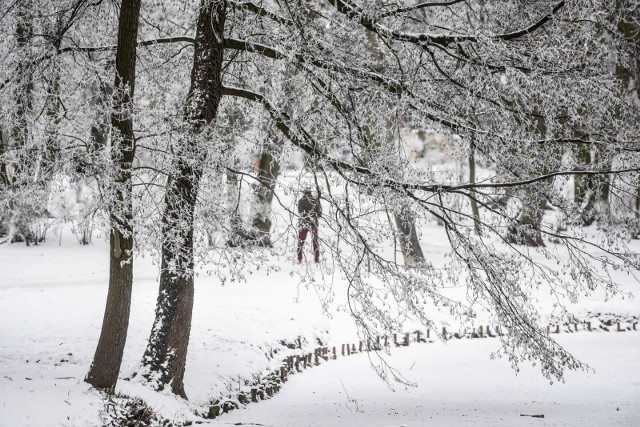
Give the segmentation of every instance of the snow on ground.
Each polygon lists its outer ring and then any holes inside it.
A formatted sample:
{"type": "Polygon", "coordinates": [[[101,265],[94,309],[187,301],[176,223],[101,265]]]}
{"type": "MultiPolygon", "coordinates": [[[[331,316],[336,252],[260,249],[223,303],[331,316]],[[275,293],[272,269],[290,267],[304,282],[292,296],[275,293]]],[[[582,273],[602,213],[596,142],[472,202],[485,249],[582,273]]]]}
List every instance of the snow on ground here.
{"type": "Polygon", "coordinates": [[[568,372],[565,383],[551,383],[539,375],[539,369],[524,365],[517,376],[505,359],[490,360],[488,354],[497,348],[497,340],[481,339],[411,346],[394,350],[388,361],[403,372],[408,380],[417,383],[416,387],[387,387],[370,368],[367,354],[360,354],[331,362],[291,377],[280,393],[270,400],[262,401],[224,415],[205,424],[215,426],[241,425],[286,426],[562,426],[640,426],[640,333],[562,334],[558,341],[593,367],[591,372],[568,372]],[[521,415],[544,415],[543,419],[521,415]]]}
{"type": "MultiPolygon", "coordinates": [[[[40,426],[49,425],[100,425],[100,413],[105,410],[100,394],[90,391],[83,379],[91,362],[99,336],[106,297],[108,273],[108,244],[97,238],[92,245],[81,247],[68,232],[59,247],[57,235],[41,246],[0,245],[0,425],[40,426]]],[[[201,274],[196,281],[196,297],[185,384],[190,399],[189,406],[171,396],[158,395],[135,381],[124,381],[137,369],[151,328],[157,293],[157,269],[147,257],[136,261],[129,333],[117,392],[143,397],[167,418],[179,420],[190,416],[194,408],[201,408],[216,397],[228,394],[227,387],[243,379],[277,368],[288,350],[280,344],[281,339],[292,343],[300,336],[313,346],[316,337],[326,337],[333,324],[323,314],[314,291],[297,286],[289,274],[307,267],[295,265],[290,261],[282,261],[283,271],[264,276],[248,276],[248,282],[221,287],[217,279],[201,274]],[[264,355],[272,349],[280,349],[278,357],[270,360],[264,355]]],[[[339,338],[355,337],[355,329],[345,315],[334,314],[340,327],[331,334],[339,338]]]]}
{"type": "MultiPolygon", "coordinates": [[[[637,363],[640,333],[560,335],[560,339],[597,369],[596,375],[568,376],[568,384],[549,387],[536,369],[525,369],[516,380],[506,363],[488,362],[488,356],[499,344],[494,340],[453,342],[412,347],[394,351],[391,363],[419,384],[417,389],[390,394],[368,365],[363,354],[295,375],[276,398],[227,415],[219,422],[249,422],[282,425],[422,425],[429,415],[434,425],[500,425],[501,417],[505,425],[561,425],[573,415],[585,425],[640,425],[640,417],[631,402],[640,401],[637,363]],[[545,413],[545,420],[519,417],[519,413],[545,413]],[[610,415],[612,402],[620,402],[620,411],[610,415]]],[[[83,382],[99,337],[107,290],[108,268],[108,246],[101,238],[82,248],[66,228],[60,232],[56,227],[42,246],[0,245],[0,426],[101,426],[111,410],[109,402],[83,382]]],[[[153,392],[135,379],[128,380],[138,367],[151,328],[157,293],[157,268],[148,257],[136,259],[130,328],[117,392],[140,397],[165,418],[178,422],[194,418],[193,411],[203,411],[213,399],[226,395],[245,379],[277,368],[289,351],[279,341],[303,338],[312,349],[318,336],[332,345],[358,340],[352,319],[331,307],[331,317],[324,316],[315,289],[301,286],[296,273],[315,266],[293,264],[293,256],[283,246],[281,258],[272,260],[281,271],[247,276],[247,283],[231,283],[221,287],[219,280],[204,273],[196,277],[196,297],[185,381],[188,403],[169,395],[153,392]],[[264,355],[275,348],[280,351],[272,360],[264,355]]],[[[638,301],[615,298],[605,303],[597,292],[571,308],[579,316],[591,311],[638,315],[638,301]]],[[[425,255],[436,264],[443,262],[447,246],[443,229],[428,223],[421,228],[425,255]]],[[[638,283],[618,272],[613,273],[624,291],[637,293],[638,283]]],[[[536,295],[545,320],[552,315],[550,294],[536,295]]],[[[337,305],[344,304],[345,287],[337,273],[333,278],[337,305]]],[[[461,281],[448,291],[464,300],[466,291],[461,281]]],[[[447,320],[447,314],[435,314],[437,320],[447,320]]],[[[632,242],[633,250],[640,250],[639,242],[632,242]]]]}

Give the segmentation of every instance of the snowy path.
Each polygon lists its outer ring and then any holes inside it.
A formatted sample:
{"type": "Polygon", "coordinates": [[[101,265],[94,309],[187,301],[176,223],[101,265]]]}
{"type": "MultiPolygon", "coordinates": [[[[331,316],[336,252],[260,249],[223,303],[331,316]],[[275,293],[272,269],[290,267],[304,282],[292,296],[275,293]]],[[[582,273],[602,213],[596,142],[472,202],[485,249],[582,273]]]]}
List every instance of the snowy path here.
{"type": "Polygon", "coordinates": [[[490,360],[488,354],[498,346],[498,340],[468,340],[413,346],[396,350],[389,361],[411,380],[419,383],[416,388],[390,390],[372,371],[365,353],[337,360],[292,377],[277,396],[222,416],[208,425],[234,425],[305,426],[614,426],[634,427],[640,425],[640,333],[616,333],[561,335],[559,341],[583,360],[589,363],[595,372],[568,372],[565,383],[549,384],[534,367],[524,366],[517,377],[506,360],[490,360]],[[544,418],[524,417],[520,414],[544,414],[544,418]]]}

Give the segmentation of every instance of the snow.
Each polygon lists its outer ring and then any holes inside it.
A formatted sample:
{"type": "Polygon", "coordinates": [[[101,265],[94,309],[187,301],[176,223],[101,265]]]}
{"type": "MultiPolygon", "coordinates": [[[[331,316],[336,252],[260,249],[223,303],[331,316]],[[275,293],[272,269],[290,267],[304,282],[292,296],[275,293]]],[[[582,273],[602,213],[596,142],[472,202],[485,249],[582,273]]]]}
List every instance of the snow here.
{"type": "Polygon", "coordinates": [[[252,424],[286,426],[422,426],[636,426],[640,421],[640,372],[637,365],[640,358],[640,333],[609,334],[567,334],[559,337],[559,342],[590,364],[593,371],[568,373],[565,383],[550,383],[541,376],[536,368],[528,367],[515,374],[505,359],[490,360],[488,354],[496,349],[497,341],[489,339],[480,339],[412,346],[394,350],[387,361],[403,372],[408,380],[418,384],[414,387],[387,387],[371,369],[367,355],[360,354],[326,364],[293,377],[275,398],[250,405],[245,409],[230,412],[206,425],[248,425],[252,424]],[[521,415],[544,415],[543,419],[521,415]]]}
{"type": "MultiPolygon", "coordinates": [[[[293,254],[272,260],[281,271],[247,276],[247,281],[220,286],[218,279],[201,272],[196,279],[196,296],[185,383],[189,401],[185,401],[165,392],[154,392],[132,375],[137,371],[152,324],[157,292],[157,268],[148,257],[136,259],[130,327],[117,393],[142,398],[157,414],[178,424],[190,419],[215,425],[238,422],[280,425],[423,425],[427,420],[434,425],[638,425],[640,418],[636,402],[640,400],[640,376],[637,363],[640,346],[640,332],[559,334],[559,340],[597,370],[593,373],[569,373],[566,384],[549,385],[536,368],[525,366],[517,378],[505,360],[489,361],[489,354],[498,348],[498,340],[465,340],[412,346],[395,350],[387,361],[418,386],[407,390],[397,387],[393,393],[376,375],[364,354],[330,362],[291,377],[276,398],[247,406],[210,422],[199,417],[213,400],[233,394],[247,381],[278,368],[285,357],[298,351],[286,348],[280,341],[294,342],[300,337],[307,352],[314,348],[318,337],[330,346],[357,341],[356,329],[348,315],[335,309],[343,302],[344,286],[337,274],[334,280],[336,302],[325,316],[315,289],[301,285],[296,274],[319,266],[293,264],[293,254]],[[520,413],[545,415],[544,419],[520,417],[520,413]]],[[[81,247],[65,227],[61,239],[55,226],[46,243],[40,246],[0,245],[0,426],[97,426],[110,422],[115,404],[83,382],[100,334],[108,272],[108,245],[100,235],[90,245],[81,247]]],[[[604,304],[597,294],[573,307],[580,314],[594,309],[621,314],[639,314],[636,300],[615,298],[604,304]]],[[[433,260],[443,259],[446,248],[441,229],[432,224],[423,228],[425,253],[433,260]]],[[[637,289],[637,282],[620,275],[623,290],[631,292],[637,289]]],[[[541,308],[548,306],[549,298],[540,294],[538,302],[541,308]]],[[[451,287],[451,293],[465,293],[464,286],[451,287]]],[[[545,316],[554,314],[547,308],[545,316]]]]}
{"type": "MultiPolygon", "coordinates": [[[[100,414],[105,406],[100,395],[90,391],[83,379],[91,362],[100,332],[108,273],[108,246],[103,240],[94,238],[94,244],[82,247],[69,235],[63,235],[62,246],[58,246],[58,238],[53,236],[42,246],[0,246],[0,382],[0,425],[101,425],[100,414]]],[[[279,367],[279,359],[270,360],[264,355],[272,349],[279,349],[281,358],[287,354],[280,340],[292,342],[301,337],[312,344],[316,337],[323,337],[330,325],[323,315],[314,292],[293,285],[289,273],[302,267],[289,263],[286,270],[266,277],[250,276],[249,283],[220,287],[215,278],[202,274],[198,278],[185,384],[190,401],[188,405],[171,395],[158,395],[134,380],[126,381],[138,368],[152,324],[157,292],[157,269],[148,258],[136,260],[129,332],[117,392],[141,397],[168,419],[188,419],[195,408],[201,408],[216,397],[228,394],[227,385],[279,367]]],[[[356,330],[343,318],[343,333],[353,337],[356,330]]]]}

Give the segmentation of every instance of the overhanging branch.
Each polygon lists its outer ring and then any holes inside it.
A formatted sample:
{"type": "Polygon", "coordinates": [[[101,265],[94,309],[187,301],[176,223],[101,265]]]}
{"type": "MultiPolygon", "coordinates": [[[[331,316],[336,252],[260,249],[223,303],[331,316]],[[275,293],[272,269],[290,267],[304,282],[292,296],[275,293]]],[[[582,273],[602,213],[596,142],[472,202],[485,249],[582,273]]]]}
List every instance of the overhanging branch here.
{"type": "Polygon", "coordinates": [[[240,1],[229,1],[228,4],[232,7],[238,9],[243,9],[251,12],[257,15],[262,17],[266,17],[274,21],[287,26],[294,26],[294,22],[291,20],[280,16],[250,1],[238,2],[240,1]]]}
{"type": "MultiPolygon", "coordinates": [[[[389,29],[376,22],[373,18],[365,15],[360,7],[349,0],[328,0],[336,9],[350,19],[357,20],[362,26],[371,31],[376,33],[382,37],[389,38],[394,40],[408,42],[414,44],[420,44],[429,43],[443,45],[447,45],[452,43],[471,42],[478,42],[477,37],[468,35],[431,34],[427,33],[411,33],[389,29]]],[[[493,38],[508,41],[522,37],[535,31],[547,22],[552,19],[554,14],[558,12],[565,4],[565,0],[562,0],[547,14],[537,21],[526,28],[511,33],[494,35],[493,38]]]]}
{"type": "MultiPolygon", "coordinates": [[[[179,43],[183,43],[194,44],[195,40],[191,37],[187,36],[174,36],[176,37],[171,37],[155,39],[138,42],[136,46],[147,46],[165,44],[179,43]]],[[[91,47],[66,47],[59,50],[58,53],[73,52],[97,52],[115,50],[117,46],[115,45],[107,45],[109,46],[91,47]]]]}
{"type": "Polygon", "coordinates": [[[292,128],[291,121],[286,114],[277,110],[262,94],[241,88],[231,87],[222,87],[222,95],[240,97],[263,105],[275,123],[277,128],[295,145],[303,150],[312,157],[321,159],[330,165],[344,177],[344,172],[354,172],[362,176],[375,178],[378,185],[397,190],[423,191],[433,193],[458,192],[464,190],[495,188],[493,189],[520,187],[544,181],[550,178],[561,176],[593,176],[640,172],[640,166],[625,169],[590,171],[581,170],[565,171],[559,171],[534,177],[529,179],[500,183],[478,183],[458,185],[425,185],[403,182],[380,176],[370,169],[331,158],[321,147],[307,131],[300,127],[292,128]]]}
{"type": "Polygon", "coordinates": [[[454,5],[462,2],[466,0],[450,0],[452,1],[440,2],[425,2],[410,6],[398,8],[392,11],[385,12],[377,17],[379,18],[383,18],[394,15],[413,11],[427,8],[432,7],[446,7],[454,5]]]}

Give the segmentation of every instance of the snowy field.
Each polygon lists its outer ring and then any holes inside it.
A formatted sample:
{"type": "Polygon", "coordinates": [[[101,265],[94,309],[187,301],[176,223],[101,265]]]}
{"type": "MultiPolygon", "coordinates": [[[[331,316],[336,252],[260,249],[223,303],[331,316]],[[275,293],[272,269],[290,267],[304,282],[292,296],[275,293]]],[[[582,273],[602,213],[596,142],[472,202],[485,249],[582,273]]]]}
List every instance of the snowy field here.
{"type": "MultiPolygon", "coordinates": [[[[496,339],[438,342],[393,350],[389,363],[418,386],[406,389],[396,384],[393,391],[375,375],[365,354],[335,360],[292,377],[275,398],[239,409],[210,422],[199,417],[215,399],[233,394],[239,383],[278,368],[285,357],[295,352],[283,346],[281,341],[294,342],[301,337],[303,350],[312,351],[317,337],[330,346],[358,340],[353,322],[344,312],[330,311],[331,318],[322,313],[315,289],[301,286],[295,273],[317,266],[297,265],[285,253],[277,262],[281,270],[268,275],[248,275],[247,282],[220,286],[218,280],[201,273],[196,280],[196,299],[185,381],[188,403],[168,394],[152,392],[132,377],[138,367],[152,323],[157,291],[157,269],[148,257],[136,260],[130,331],[117,392],[144,399],[157,413],[179,425],[186,420],[222,425],[238,423],[272,425],[525,425],[636,426],[640,424],[640,332],[559,334],[559,340],[591,366],[594,372],[568,374],[566,384],[549,385],[536,368],[525,366],[517,377],[506,360],[491,361],[488,356],[499,347],[496,339]],[[520,416],[544,414],[545,419],[520,416]]],[[[113,414],[114,406],[83,382],[99,336],[106,293],[109,248],[99,237],[90,245],[82,248],[67,229],[63,229],[62,240],[55,229],[46,243],[40,246],[0,245],[0,426],[90,426],[106,424],[113,414]]],[[[593,310],[637,315],[640,310],[636,300],[615,298],[604,304],[597,294],[572,308],[579,315],[593,310]]],[[[430,224],[423,232],[437,242],[444,242],[441,228],[430,224]]],[[[427,257],[442,257],[446,247],[425,243],[427,257]]],[[[637,283],[621,278],[623,291],[637,290],[637,283]]],[[[341,288],[338,282],[336,304],[340,303],[341,288]]]]}

